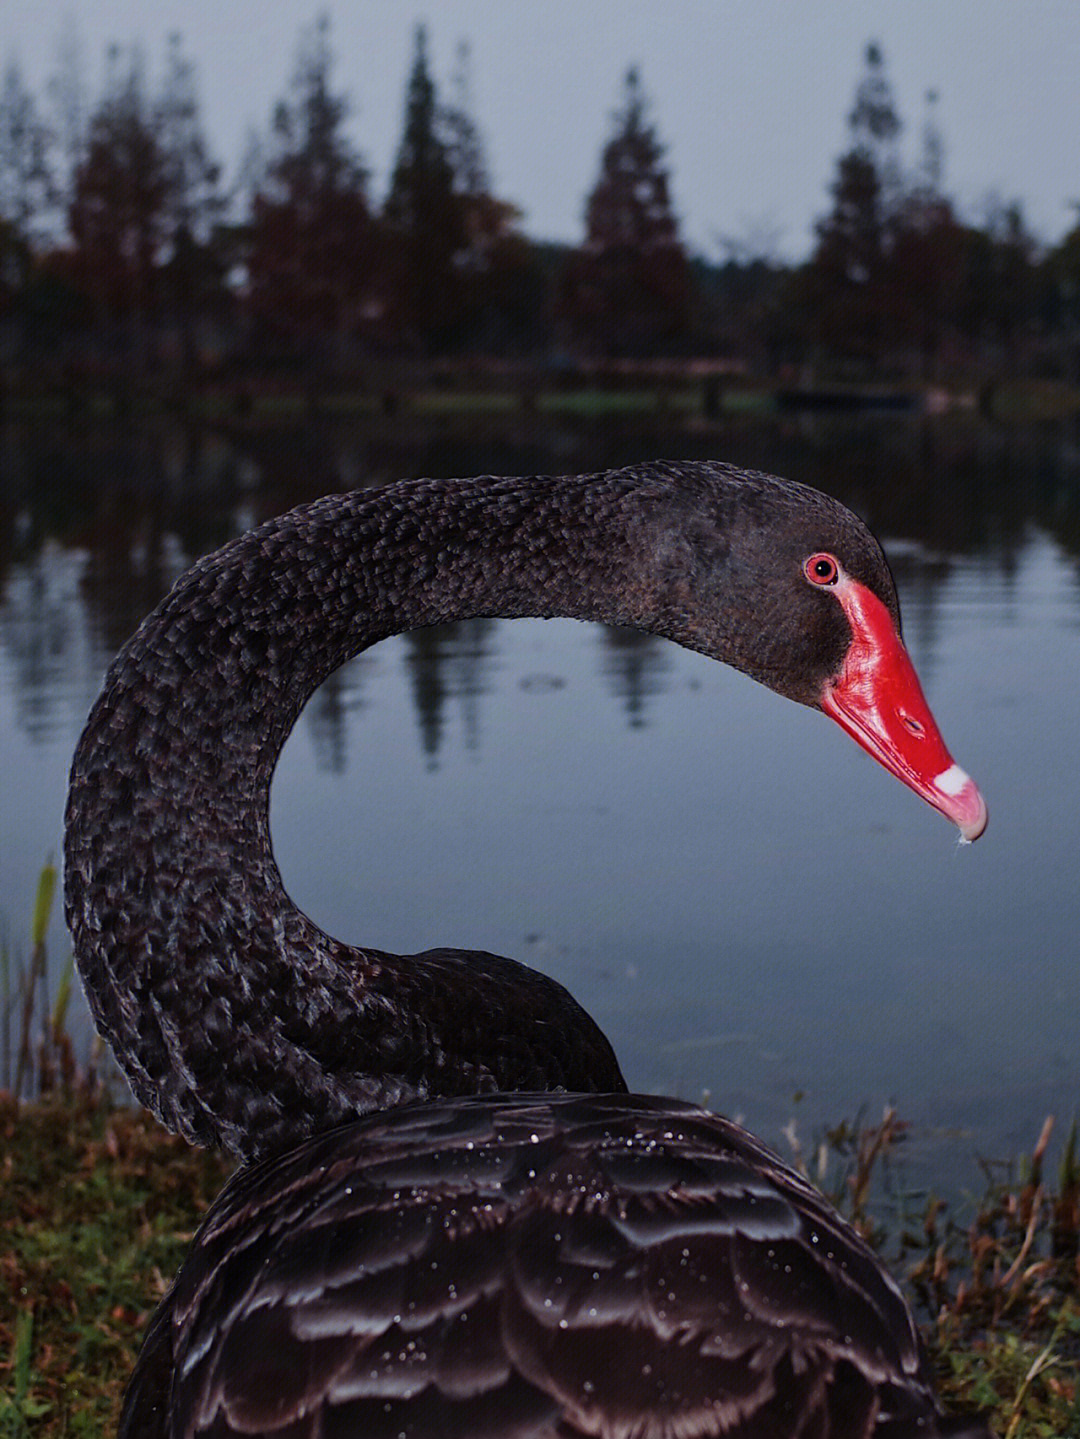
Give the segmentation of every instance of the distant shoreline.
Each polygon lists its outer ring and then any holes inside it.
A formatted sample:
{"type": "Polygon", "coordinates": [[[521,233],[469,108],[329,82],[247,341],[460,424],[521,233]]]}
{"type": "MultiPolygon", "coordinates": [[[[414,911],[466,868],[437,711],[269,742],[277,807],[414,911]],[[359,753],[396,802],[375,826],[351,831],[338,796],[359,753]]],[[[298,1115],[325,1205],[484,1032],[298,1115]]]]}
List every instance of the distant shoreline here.
{"type": "Polygon", "coordinates": [[[179,375],[118,365],[55,369],[29,366],[0,375],[0,418],[33,418],[64,414],[71,418],[125,418],[143,413],[176,412],[195,419],[239,425],[338,415],[385,422],[552,414],[584,418],[650,417],[663,422],[717,423],[737,415],[771,415],[803,411],[934,416],[954,410],[976,410],[985,418],[1019,423],[1067,418],[1080,411],[1080,386],[1053,379],[1009,378],[927,385],[877,383],[824,379],[798,383],[754,379],[727,362],[694,359],[684,361],[596,362],[564,365],[491,362],[380,363],[348,369],[291,367],[278,373],[242,368],[179,375]]]}

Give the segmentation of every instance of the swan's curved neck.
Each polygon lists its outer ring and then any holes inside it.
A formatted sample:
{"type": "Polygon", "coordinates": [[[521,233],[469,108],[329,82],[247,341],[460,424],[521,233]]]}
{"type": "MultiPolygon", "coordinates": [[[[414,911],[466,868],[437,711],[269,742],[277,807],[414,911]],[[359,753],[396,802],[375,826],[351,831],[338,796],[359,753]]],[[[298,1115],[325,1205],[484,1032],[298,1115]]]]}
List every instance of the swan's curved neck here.
{"type": "Polygon", "coordinates": [[[386,636],[418,626],[479,615],[559,615],[636,625],[684,639],[686,606],[664,597],[671,557],[654,516],[671,489],[614,474],[558,479],[415,482],[319,501],[262,526],[193,567],[114,662],[74,759],[65,854],[68,919],[92,1009],[140,1099],[197,1143],[221,1142],[248,1158],[364,1110],[413,1098],[490,1089],[619,1089],[623,1082],[603,1035],[559,985],[508,961],[441,950],[406,958],[342,946],[321,931],[288,900],[272,857],[268,822],[269,786],[279,751],[309,695],[344,660],[386,636]]]}

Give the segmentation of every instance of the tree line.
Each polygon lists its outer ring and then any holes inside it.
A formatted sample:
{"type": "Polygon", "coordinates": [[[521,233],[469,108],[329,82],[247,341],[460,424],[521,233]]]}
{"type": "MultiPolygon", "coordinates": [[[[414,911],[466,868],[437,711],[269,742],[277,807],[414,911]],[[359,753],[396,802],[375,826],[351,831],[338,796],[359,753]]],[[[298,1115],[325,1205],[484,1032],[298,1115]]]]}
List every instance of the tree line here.
{"type": "Polygon", "coordinates": [[[1004,367],[1080,380],[1080,222],[1052,249],[1030,234],[1020,202],[994,202],[978,223],[962,216],[944,185],[944,144],[929,95],[918,161],[908,170],[899,160],[902,126],[880,46],[868,44],[848,120],[849,145],[838,161],[811,255],[802,264],[782,264],[765,238],[743,242],[718,237],[718,256],[693,256],[680,235],[664,148],[640,72],[628,70],[585,206],[585,234],[577,246],[542,243],[525,235],[519,210],[495,193],[469,97],[467,48],[462,45],[447,94],[440,95],[429,62],[425,28],[416,27],[400,143],[386,194],[376,202],[368,169],[348,137],[349,98],[334,85],[331,29],[325,16],[300,37],[291,83],[233,177],[227,179],[202,126],[194,68],[178,35],[169,39],[162,81],[151,91],[138,51],[110,48],[101,94],[89,103],[77,54],[69,48],[43,102],[28,89],[14,60],[0,81],[0,365],[167,366],[193,372],[229,365],[264,368],[356,364],[373,357],[491,356],[554,362],[579,358],[726,357],[762,372],[943,377],[958,371],[1004,367]]]}

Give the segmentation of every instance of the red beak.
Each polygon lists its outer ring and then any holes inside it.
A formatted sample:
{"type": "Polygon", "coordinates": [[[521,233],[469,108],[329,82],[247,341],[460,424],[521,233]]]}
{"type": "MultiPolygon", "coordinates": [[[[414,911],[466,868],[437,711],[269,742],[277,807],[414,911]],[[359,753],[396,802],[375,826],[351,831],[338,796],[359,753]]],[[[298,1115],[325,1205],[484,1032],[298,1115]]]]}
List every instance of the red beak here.
{"type": "Polygon", "coordinates": [[[840,676],[826,684],[821,699],[822,709],[889,771],[957,825],[965,841],[977,840],[987,825],[987,807],[976,785],[949,755],[888,609],[868,588],[842,573],[835,591],[850,625],[853,637],[840,676]]]}

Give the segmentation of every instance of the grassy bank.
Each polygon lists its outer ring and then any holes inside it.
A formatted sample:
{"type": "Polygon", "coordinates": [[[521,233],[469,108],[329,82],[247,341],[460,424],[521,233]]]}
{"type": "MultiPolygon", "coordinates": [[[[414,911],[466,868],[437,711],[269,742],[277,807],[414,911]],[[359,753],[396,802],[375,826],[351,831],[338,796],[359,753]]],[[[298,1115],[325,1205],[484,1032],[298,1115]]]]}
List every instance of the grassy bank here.
{"type": "Polygon", "coordinates": [[[221,1156],[191,1149],[138,1111],[112,1109],[104,1102],[52,1099],[21,1105],[0,1096],[0,1436],[113,1435],[121,1393],[148,1318],[180,1262],[202,1213],[220,1188],[231,1167],[221,1156]]]}
{"type": "MultiPolygon", "coordinates": [[[[231,1167],[221,1156],[191,1149],[141,1113],[85,1098],[55,1096],[27,1104],[0,1094],[0,1436],[112,1435],[120,1396],[150,1314],[183,1256],[193,1232],[231,1167]]],[[[1080,1185],[1073,1145],[1054,1179],[1045,1174],[1041,1148],[1014,1175],[990,1187],[973,1221],[957,1226],[932,1202],[918,1225],[893,1234],[883,1247],[927,1319],[926,1331],[949,1403],[989,1408],[1002,1439],[1080,1439],[1080,1185]]],[[[892,1119],[873,1129],[836,1131],[825,1140],[826,1178],[849,1214],[869,1229],[880,1159],[901,1137],[892,1119]]]]}
{"type": "Polygon", "coordinates": [[[746,371],[739,365],[705,357],[685,360],[593,361],[554,366],[522,361],[375,362],[350,369],[294,366],[209,370],[196,374],[162,371],[150,373],[122,368],[85,373],[77,380],[67,373],[33,370],[0,394],[0,418],[64,421],[72,426],[106,419],[129,421],[169,413],[193,423],[245,428],[312,421],[319,417],[344,418],[372,427],[484,423],[495,427],[512,421],[656,419],[693,425],[717,423],[745,414],[788,414],[804,410],[850,413],[936,414],[954,408],[977,409],[984,419],[1008,425],[1065,420],[1080,413],[1080,385],[1068,380],[1028,377],[1011,372],[954,371],[930,381],[894,376],[854,378],[819,369],[796,382],[772,374],[746,371]]]}

